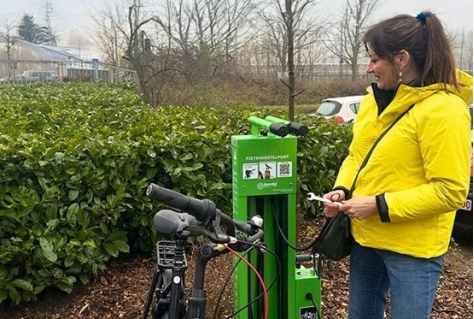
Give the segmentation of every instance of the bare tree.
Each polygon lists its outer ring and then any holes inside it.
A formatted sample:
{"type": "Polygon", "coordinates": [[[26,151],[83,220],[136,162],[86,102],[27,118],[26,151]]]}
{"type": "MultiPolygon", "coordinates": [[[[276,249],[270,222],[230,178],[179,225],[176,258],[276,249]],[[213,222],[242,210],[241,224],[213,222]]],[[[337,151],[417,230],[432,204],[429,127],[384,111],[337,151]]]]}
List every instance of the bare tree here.
{"type": "Polygon", "coordinates": [[[102,11],[99,17],[94,19],[99,31],[94,34],[94,39],[106,57],[106,59],[116,65],[122,64],[119,60],[125,60],[128,66],[137,71],[138,81],[145,98],[151,105],[158,105],[163,88],[178,77],[192,81],[198,81],[225,73],[226,67],[233,64],[235,53],[245,38],[245,26],[250,18],[254,7],[253,0],[169,0],[157,10],[151,12],[151,6],[145,4],[145,0],[128,0],[128,10],[119,5],[102,11]]]}
{"type": "Polygon", "coordinates": [[[0,39],[4,40],[0,42],[4,42],[6,51],[6,57],[8,62],[8,66],[7,75],[9,79],[11,75],[11,74],[14,69],[16,69],[16,62],[14,61],[10,61],[12,58],[12,49],[15,43],[15,38],[12,34],[12,30],[14,29],[14,21],[10,21],[6,19],[1,22],[0,23],[0,27],[5,32],[0,32],[0,39]]]}
{"type": "Polygon", "coordinates": [[[73,46],[78,49],[80,58],[82,51],[86,50],[86,51],[90,49],[91,48],[93,44],[91,39],[85,34],[84,33],[74,30],[68,34],[68,38],[67,40],[70,45],[73,46]]]}
{"type": "Polygon", "coordinates": [[[12,32],[15,26],[15,22],[4,19],[4,20],[0,22],[0,26],[3,31],[5,31],[0,33],[0,36],[5,44],[7,61],[11,59],[12,48],[15,42],[15,38],[12,36],[12,32]]]}
{"type": "Polygon", "coordinates": [[[448,38],[455,53],[457,63],[457,67],[462,70],[472,73],[473,49],[473,34],[472,30],[468,32],[463,31],[459,32],[447,31],[448,38]]]}
{"type": "Polygon", "coordinates": [[[264,24],[263,31],[260,35],[260,44],[265,52],[268,52],[278,63],[276,71],[280,74],[285,74],[288,70],[288,66],[287,62],[288,56],[288,35],[292,34],[294,44],[293,48],[295,56],[300,57],[298,62],[307,63],[307,59],[317,59],[322,55],[322,50],[317,50],[318,45],[323,31],[322,23],[319,16],[311,13],[316,11],[316,2],[313,0],[294,0],[284,3],[284,8],[279,0],[271,0],[268,8],[260,13],[264,24]],[[307,51],[313,51],[309,57],[307,51]],[[287,32],[290,26],[291,32],[287,32]],[[305,59],[301,60],[304,55],[305,59]]]}
{"type": "Polygon", "coordinates": [[[152,105],[156,105],[158,101],[155,90],[153,88],[153,79],[160,73],[162,73],[162,69],[154,63],[154,56],[149,45],[145,45],[145,32],[142,28],[150,22],[159,22],[158,18],[153,16],[147,18],[145,13],[142,13],[142,0],[133,0],[133,4],[129,6],[127,18],[128,22],[127,29],[123,29],[121,25],[116,24],[117,29],[120,31],[126,44],[123,56],[122,56],[137,73],[138,81],[145,100],[152,105]]]}
{"type": "Polygon", "coordinates": [[[227,67],[231,66],[234,60],[234,55],[237,51],[248,39],[251,28],[245,28],[249,25],[256,6],[253,0],[168,0],[159,21],[161,28],[159,35],[168,39],[170,47],[177,49],[182,55],[181,73],[190,81],[216,76],[220,73],[227,75],[227,67]]]}
{"type": "MultiPolygon", "coordinates": [[[[320,39],[323,30],[322,25],[319,21],[320,17],[310,13],[317,11],[314,10],[316,2],[312,0],[271,0],[270,6],[261,12],[261,15],[265,24],[264,42],[262,44],[270,54],[279,62],[280,74],[280,79],[288,88],[289,119],[294,121],[294,113],[295,97],[302,92],[295,92],[295,56],[299,57],[298,65],[304,65],[302,59],[304,55],[304,51],[314,47],[314,46],[320,39]]],[[[313,53],[318,54],[318,50],[313,50],[313,53]]],[[[300,71],[305,70],[301,66],[300,71]]]]}
{"type": "Polygon", "coordinates": [[[288,77],[289,101],[288,99],[289,107],[289,120],[292,121],[294,120],[294,102],[295,94],[294,96],[295,88],[294,65],[294,18],[295,18],[293,10],[293,0],[285,0],[286,15],[282,15],[285,22],[287,34],[288,44],[288,77]]]}
{"type": "Polygon", "coordinates": [[[122,32],[126,30],[127,23],[126,18],[122,13],[125,9],[122,5],[117,4],[113,7],[107,4],[104,9],[99,11],[99,14],[91,14],[91,17],[96,27],[90,36],[99,49],[103,56],[104,62],[116,66],[122,66],[123,62],[122,56],[126,45],[122,32]]]}
{"type": "Polygon", "coordinates": [[[149,11],[145,11],[146,5],[144,0],[128,0],[125,8],[124,4],[106,8],[100,12],[100,16],[94,20],[98,30],[93,37],[105,56],[107,62],[123,67],[127,67],[136,71],[138,84],[145,101],[152,105],[158,105],[161,100],[161,93],[164,87],[172,81],[178,70],[175,64],[174,52],[169,44],[157,41],[158,45],[153,45],[148,35],[158,28],[161,21],[158,16],[154,15],[149,11]]]}
{"type": "Polygon", "coordinates": [[[464,67],[464,70],[468,72],[472,75],[473,71],[473,32],[472,30],[468,32],[467,31],[467,36],[465,37],[465,41],[463,46],[462,47],[463,56],[462,59],[463,62],[461,62],[464,67]]]}
{"type": "Polygon", "coordinates": [[[363,45],[362,41],[363,33],[369,18],[376,8],[379,0],[347,0],[344,9],[344,14],[340,15],[342,18],[334,27],[331,32],[327,34],[327,38],[325,44],[330,52],[339,58],[340,67],[341,73],[343,64],[347,65],[351,68],[352,80],[356,80],[358,73],[359,57],[363,50],[363,45]]]}

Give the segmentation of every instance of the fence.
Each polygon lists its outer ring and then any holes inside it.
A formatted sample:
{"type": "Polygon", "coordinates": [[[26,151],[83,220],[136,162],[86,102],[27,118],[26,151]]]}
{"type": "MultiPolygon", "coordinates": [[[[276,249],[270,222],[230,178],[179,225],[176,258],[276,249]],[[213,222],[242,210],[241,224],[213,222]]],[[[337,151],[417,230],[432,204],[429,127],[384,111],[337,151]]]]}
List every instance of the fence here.
{"type": "MultiPolygon", "coordinates": [[[[346,64],[322,63],[310,65],[295,65],[294,70],[295,76],[301,80],[320,81],[340,79],[352,80],[353,76],[350,66],[346,64]]],[[[288,79],[288,72],[281,72],[281,65],[271,65],[273,64],[265,65],[247,64],[245,65],[239,65],[240,72],[249,76],[253,76],[265,78],[269,78],[288,79]]],[[[366,68],[366,64],[359,64],[355,79],[369,79],[373,78],[373,75],[367,74],[365,70],[366,68]]]]}
{"type": "Polygon", "coordinates": [[[80,61],[63,62],[51,61],[27,60],[0,60],[0,82],[13,83],[25,83],[41,81],[82,81],[93,82],[116,83],[126,80],[136,81],[136,71],[117,67],[103,63],[80,61]],[[30,76],[36,71],[42,71],[37,73],[45,73],[54,74],[53,76],[45,77],[34,77],[30,76]]]}

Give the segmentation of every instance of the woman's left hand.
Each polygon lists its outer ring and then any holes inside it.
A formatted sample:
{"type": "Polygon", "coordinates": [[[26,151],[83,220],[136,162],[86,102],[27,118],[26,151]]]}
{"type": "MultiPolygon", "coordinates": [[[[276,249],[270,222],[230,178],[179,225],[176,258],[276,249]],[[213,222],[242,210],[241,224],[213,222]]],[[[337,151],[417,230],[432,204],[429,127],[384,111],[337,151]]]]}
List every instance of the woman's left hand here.
{"type": "Polygon", "coordinates": [[[376,200],[376,196],[362,196],[356,197],[343,202],[343,204],[338,209],[343,212],[351,218],[356,218],[362,220],[367,218],[373,214],[377,212],[376,200]]]}

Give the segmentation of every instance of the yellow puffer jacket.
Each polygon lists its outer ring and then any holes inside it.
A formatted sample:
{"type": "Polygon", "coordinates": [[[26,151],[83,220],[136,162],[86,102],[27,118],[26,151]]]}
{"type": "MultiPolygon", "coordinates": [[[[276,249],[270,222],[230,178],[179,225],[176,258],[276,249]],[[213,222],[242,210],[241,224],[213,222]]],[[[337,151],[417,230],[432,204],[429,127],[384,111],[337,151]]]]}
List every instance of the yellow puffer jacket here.
{"type": "Polygon", "coordinates": [[[363,220],[352,219],[352,232],[356,241],[363,246],[392,251],[417,257],[428,258],[439,256],[446,252],[449,244],[456,210],[462,206],[468,193],[471,152],[471,120],[467,104],[472,103],[472,92],[473,78],[466,73],[458,72],[458,78],[465,86],[460,92],[450,89],[451,94],[438,90],[438,85],[420,87],[400,86],[393,100],[381,114],[377,116],[377,106],[371,89],[363,99],[353,128],[354,138],[350,146],[349,153],[340,169],[335,185],[350,189],[357,171],[373,143],[397,116],[414,104],[413,108],[385,135],[376,147],[367,164],[360,172],[354,192],[352,197],[385,194],[390,219],[390,223],[382,223],[378,212],[363,220]]]}

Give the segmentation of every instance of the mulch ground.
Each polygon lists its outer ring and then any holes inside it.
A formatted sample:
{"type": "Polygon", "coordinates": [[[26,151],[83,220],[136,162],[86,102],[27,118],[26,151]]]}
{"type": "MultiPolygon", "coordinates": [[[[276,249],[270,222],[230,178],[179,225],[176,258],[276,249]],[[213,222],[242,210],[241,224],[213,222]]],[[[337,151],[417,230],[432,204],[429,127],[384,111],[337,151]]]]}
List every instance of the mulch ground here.
{"type": "MultiPolygon", "coordinates": [[[[0,310],[0,319],[52,319],[85,318],[92,319],[117,318],[136,319],[141,318],[144,304],[154,269],[154,261],[151,256],[125,256],[112,262],[108,269],[95,278],[86,286],[77,287],[71,294],[51,290],[41,296],[38,301],[10,308],[4,306],[0,310]]],[[[473,271],[472,248],[462,248],[453,243],[446,257],[443,272],[431,319],[473,319],[473,271]]],[[[322,319],[344,319],[346,315],[348,295],[347,289],[348,277],[348,260],[327,264],[324,269],[322,284],[322,319]]],[[[231,255],[224,255],[208,263],[208,269],[212,269],[212,275],[208,276],[206,283],[208,302],[208,314],[205,318],[225,318],[232,310],[232,280],[221,293],[221,289],[232,268],[231,255]]],[[[311,242],[319,231],[321,224],[314,222],[303,222],[300,228],[299,243],[302,246],[311,242]]],[[[189,275],[193,273],[193,264],[191,259],[189,265],[189,275]]],[[[187,281],[192,280],[188,274],[187,281]]]]}

